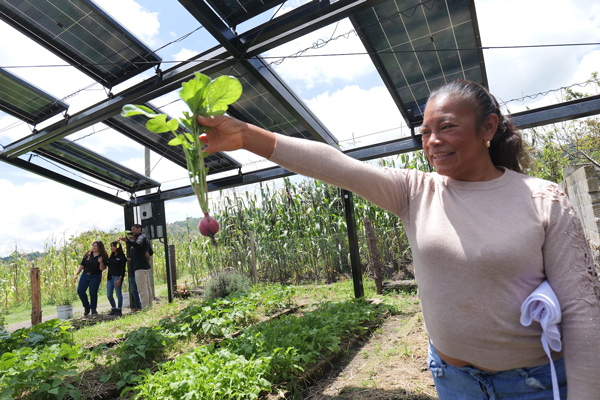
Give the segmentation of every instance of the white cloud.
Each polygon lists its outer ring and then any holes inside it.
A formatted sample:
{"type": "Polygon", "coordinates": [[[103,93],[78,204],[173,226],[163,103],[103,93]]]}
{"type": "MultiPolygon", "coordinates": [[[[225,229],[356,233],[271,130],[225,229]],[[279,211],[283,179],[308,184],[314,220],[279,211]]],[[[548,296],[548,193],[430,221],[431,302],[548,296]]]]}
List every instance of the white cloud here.
{"type": "Polygon", "coordinates": [[[158,18],[158,12],[151,12],[136,1],[132,0],[96,0],[97,4],[106,11],[116,20],[128,30],[136,36],[140,38],[144,43],[152,48],[158,45],[159,41],[158,37],[160,26],[158,18]]]}
{"type": "MultiPolygon", "coordinates": [[[[499,5],[497,1],[489,0],[476,1],[480,32],[483,46],[507,46],[557,44],[594,42],[600,35],[600,23],[597,14],[590,14],[585,6],[578,8],[577,1],[549,0],[542,3],[536,1],[508,0],[499,5]]],[[[576,83],[574,73],[579,69],[582,59],[595,50],[593,46],[567,46],[561,47],[510,49],[492,49],[484,51],[487,72],[491,92],[504,101],[576,83]]]]}
{"type": "Polygon", "coordinates": [[[357,81],[363,76],[375,70],[370,58],[366,55],[340,56],[331,56],[311,57],[326,54],[366,53],[366,51],[356,33],[350,33],[353,28],[349,20],[345,19],[336,24],[331,25],[297,39],[268,52],[265,56],[278,58],[267,58],[267,62],[276,61],[279,57],[288,56],[310,47],[318,47],[304,53],[305,57],[293,59],[286,59],[279,65],[273,65],[277,72],[287,81],[296,85],[299,90],[310,89],[321,84],[330,84],[334,82],[348,83],[357,81]],[[326,41],[344,34],[348,34],[324,45],[326,41]]]}
{"type": "Polygon", "coordinates": [[[197,51],[191,50],[184,48],[177,53],[173,55],[173,60],[176,61],[180,61],[180,62],[188,60],[192,57],[199,54],[197,51]]]}
{"type": "MultiPolygon", "coordinates": [[[[596,72],[600,74],[600,50],[597,50],[587,54],[582,58],[580,63],[571,80],[575,83],[579,83],[584,82],[591,78],[592,73],[596,72]]],[[[575,87],[574,90],[578,91],[587,92],[590,88],[580,88],[575,87]]]]}
{"type": "MultiPolygon", "coordinates": [[[[377,141],[382,141],[382,136],[365,136],[377,132],[384,131],[404,125],[403,119],[386,88],[382,86],[374,87],[368,90],[362,89],[356,85],[352,85],[331,93],[327,92],[305,102],[315,113],[318,117],[340,141],[345,141],[341,144],[348,148],[355,147],[347,140],[358,137],[358,147],[377,141]]],[[[410,135],[409,130],[405,126],[403,131],[397,130],[384,134],[394,136],[384,140],[410,135]]]]}
{"type": "Polygon", "coordinates": [[[67,230],[69,235],[96,227],[103,230],[109,230],[115,228],[122,229],[123,219],[123,208],[52,181],[34,182],[26,182],[22,184],[15,184],[5,179],[0,179],[0,208],[5,211],[2,218],[2,228],[0,232],[0,256],[6,256],[17,244],[20,250],[27,251],[42,251],[49,236],[63,232],[67,230]]]}

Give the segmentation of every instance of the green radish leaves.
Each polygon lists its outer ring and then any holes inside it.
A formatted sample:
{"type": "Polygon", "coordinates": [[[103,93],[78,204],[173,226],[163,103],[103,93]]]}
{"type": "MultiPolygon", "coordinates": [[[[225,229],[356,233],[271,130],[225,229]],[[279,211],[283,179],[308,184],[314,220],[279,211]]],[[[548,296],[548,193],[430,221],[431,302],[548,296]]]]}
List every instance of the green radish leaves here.
{"type": "Polygon", "coordinates": [[[203,74],[196,72],[194,78],[182,84],[182,88],[179,93],[181,98],[188,106],[191,112],[183,111],[184,118],[167,120],[167,114],[157,114],[146,106],[129,104],[124,106],[121,113],[124,118],[139,115],[149,118],[145,126],[148,130],[155,133],[163,133],[171,131],[175,137],[167,143],[172,146],[182,146],[186,157],[191,185],[198,198],[202,210],[206,215],[208,211],[208,200],[206,184],[206,177],[208,170],[204,163],[204,158],[209,154],[203,151],[199,136],[209,129],[197,123],[197,115],[206,117],[221,115],[227,111],[228,106],[238,100],[242,93],[242,86],[236,78],[228,76],[221,76],[213,80],[203,74]],[[192,133],[186,132],[182,134],[175,132],[180,128],[179,121],[192,133]]]}

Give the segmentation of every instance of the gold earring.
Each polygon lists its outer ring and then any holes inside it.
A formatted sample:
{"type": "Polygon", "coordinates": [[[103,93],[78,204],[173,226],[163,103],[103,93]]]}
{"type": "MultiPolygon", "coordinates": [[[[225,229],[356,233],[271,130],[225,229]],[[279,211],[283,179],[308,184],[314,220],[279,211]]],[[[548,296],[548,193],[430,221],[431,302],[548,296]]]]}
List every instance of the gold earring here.
{"type": "Polygon", "coordinates": [[[490,146],[490,141],[486,141],[486,147],[489,148],[490,146]]]}

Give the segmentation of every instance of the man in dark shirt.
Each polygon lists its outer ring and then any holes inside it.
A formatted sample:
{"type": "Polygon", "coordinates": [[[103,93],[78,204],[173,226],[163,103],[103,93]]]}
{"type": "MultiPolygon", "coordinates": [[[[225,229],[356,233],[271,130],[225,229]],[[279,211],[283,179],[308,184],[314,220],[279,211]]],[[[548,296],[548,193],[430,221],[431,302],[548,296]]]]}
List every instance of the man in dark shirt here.
{"type": "Polygon", "coordinates": [[[142,232],[142,228],[140,224],[134,224],[131,229],[132,234],[135,238],[135,240],[131,240],[126,237],[122,237],[119,239],[131,246],[130,256],[133,268],[135,272],[135,279],[141,303],[142,309],[152,306],[152,300],[150,278],[150,264],[145,254],[150,251],[150,243],[147,237],[142,232]]]}

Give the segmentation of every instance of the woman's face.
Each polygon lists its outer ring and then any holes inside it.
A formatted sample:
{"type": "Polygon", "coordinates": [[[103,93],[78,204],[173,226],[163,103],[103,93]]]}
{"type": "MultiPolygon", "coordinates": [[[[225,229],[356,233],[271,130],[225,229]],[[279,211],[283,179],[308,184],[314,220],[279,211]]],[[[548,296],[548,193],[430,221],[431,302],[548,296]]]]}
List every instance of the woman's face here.
{"type": "Polygon", "coordinates": [[[98,244],[94,242],[92,245],[92,251],[94,252],[98,252],[98,244]]]}
{"type": "Polygon", "coordinates": [[[487,180],[483,175],[490,171],[490,167],[495,171],[485,142],[491,140],[496,129],[488,123],[488,117],[480,134],[477,134],[476,125],[476,120],[474,112],[460,101],[454,100],[445,95],[441,95],[430,100],[427,105],[424,115],[424,120],[421,131],[423,148],[430,162],[435,168],[438,173],[458,180],[473,181],[487,180]]]}
{"type": "Polygon", "coordinates": [[[115,245],[111,244],[110,246],[111,252],[116,252],[117,249],[115,245]]]}

